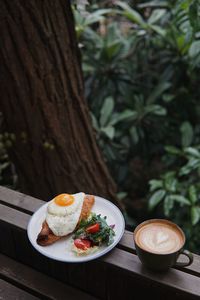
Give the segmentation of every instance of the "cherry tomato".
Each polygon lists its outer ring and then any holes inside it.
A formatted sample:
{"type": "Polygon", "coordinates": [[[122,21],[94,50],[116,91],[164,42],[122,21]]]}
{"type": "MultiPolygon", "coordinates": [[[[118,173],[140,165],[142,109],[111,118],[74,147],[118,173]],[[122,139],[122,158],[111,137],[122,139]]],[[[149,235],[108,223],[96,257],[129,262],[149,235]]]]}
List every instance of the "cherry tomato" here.
{"type": "Polygon", "coordinates": [[[89,233],[95,233],[99,231],[100,230],[100,226],[99,223],[94,223],[96,224],[89,226],[90,227],[86,228],[86,232],[89,233]]]}
{"type": "Polygon", "coordinates": [[[75,239],[74,241],[74,245],[79,249],[86,250],[86,249],[91,247],[91,241],[86,239],[75,239]]]}

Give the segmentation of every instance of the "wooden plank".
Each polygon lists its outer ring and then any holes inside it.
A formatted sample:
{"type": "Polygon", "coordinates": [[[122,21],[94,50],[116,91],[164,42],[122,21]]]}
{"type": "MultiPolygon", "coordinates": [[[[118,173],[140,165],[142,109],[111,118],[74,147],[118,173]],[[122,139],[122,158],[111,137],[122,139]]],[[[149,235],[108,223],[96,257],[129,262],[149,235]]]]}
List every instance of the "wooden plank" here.
{"type": "Polygon", "coordinates": [[[45,203],[45,202],[41,200],[24,194],[17,191],[16,191],[0,186],[0,202],[1,204],[5,204],[11,207],[16,208],[21,211],[26,213],[31,214],[34,212],[45,203]]]}
{"type": "MultiPolygon", "coordinates": [[[[28,213],[29,214],[33,214],[38,208],[42,206],[45,202],[36,198],[20,193],[4,187],[0,186],[0,202],[6,205],[12,206],[12,207],[17,209],[28,213]]],[[[133,233],[129,231],[126,230],[121,240],[117,246],[119,248],[131,253],[136,253],[135,246],[133,240],[133,233]]],[[[200,277],[200,256],[195,254],[194,255],[194,263],[187,267],[183,267],[175,268],[183,271],[200,277]]],[[[182,255],[179,260],[183,262],[185,258],[182,255]]]]}
{"type": "Polygon", "coordinates": [[[35,295],[41,299],[45,298],[58,300],[67,299],[75,300],[79,299],[84,300],[93,300],[98,299],[92,296],[74,288],[60,282],[54,279],[35,270],[1,254],[0,255],[0,273],[1,277],[11,282],[16,285],[20,288],[26,290],[26,291],[35,295]]]}
{"type": "Polygon", "coordinates": [[[107,295],[107,287],[106,289],[108,275],[107,272],[107,265],[103,262],[99,260],[94,260],[85,264],[86,278],[86,290],[90,290],[93,295],[94,293],[94,295],[98,292],[98,297],[102,299],[106,299],[107,295]]]}
{"type": "Polygon", "coordinates": [[[13,241],[12,231],[11,227],[7,226],[7,224],[0,219],[0,252],[4,253],[11,256],[11,257],[15,257],[16,256],[14,240],[13,241]]]}
{"type": "Polygon", "coordinates": [[[119,300],[123,299],[130,300],[138,299],[169,300],[187,300],[198,299],[198,297],[194,297],[190,295],[184,295],[178,291],[170,289],[168,286],[161,285],[157,282],[153,282],[140,277],[134,274],[130,276],[124,271],[117,272],[117,268],[114,266],[109,266],[106,273],[107,277],[106,277],[109,287],[107,293],[108,299],[119,299],[119,300]]]}
{"type": "Polygon", "coordinates": [[[42,271],[48,274],[50,273],[51,265],[51,260],[46,257],[42,255],[33,248],[28,239],[27,234],[24,234],[28,224],[30,216],[25,213],[18,211],[14,209],[0,204],[0,234],[2,231],[0,246],[0,251],[5,254],[22,262],[32,266],[37,269],[42,271]]]}
{"type": "Polygon", "coordinates": [[[136,253],[135,246],[133,238],[133,233],[129,231],[125,230],[124,234],[121,240],[120,241],[119,246],[120,244],[120,248],[124,250],[135,254],[136,253]]]}
{"type": "Polygon", "coordinates": [[[39,300],[39,298],[34,296],[30,294],[25,291],[24,291],[9,283],[1,279],[0,280],[0,299],[5,300],[39,300]]]}
{"type": "Polygon", "coordinates": [[[26,229],[30,218],[30,216],[24,213],[14,209],[1,204],[0,205],[0,220],[18,227],[19,228],[24,229],[22,230],[26,229]]]}
{"type": "MultiPolygon", "coordinates": [[[[121,240],[118,245],[118,249],[119,248],[125,251],[136,254],[135,243],[134,245],[133,237],[133,233],[129,231],[125,230],[125,232],[121,240]]],[[[200,256],[196,254],[193,253],[194,260],[192,264],[190,266],[184,267],[173,267],[176,269],[181,270],[184,272],[200,277],[200,256]]],[[[182,255],[181,255],[178,261],[183,262],[187,261],[187,258],[182,255]]]]}
{"type": "MultiPolygon", "coordinates": [[[[15,256],[17,260],[22,262],[33,267],[38,270],[39,270],[56,278],[80,288],[86,291],[86,275],[85,268],[84,264],[61,264],[63,265],[62,269],[57,267],[57,262],[53,261],[42,255],[33,248],[28,239],[27,234],[24,234],[29,222],[30,216],[23,212],[19,211],[7,206],[0,204],[0,219],[2,223],[7,228],[12,232],[11,236],[7,235],[7,241],[14,241],[15,256]]],[[[8,247],[4,247],[4,243],[2,243],[1,252],[10,256],[13,257],[13,256],[8,247]]]]}
{"type": "Polygon", "coordinates": [[[37,251],[33,248],[28,239],[27,234],[24,234],[24,230],[14,227],[13,230],[13,238],[15,246],[15,254],[16,260],[20,261],[28,265],[30,265],[36,269],[42,271],[47,274],[51,274],[51,260],[47,257],[42,255],[37,251]]]}
{"type": "Polygon", "coordinates": [[[158,284],[176,291],[178,293],[188,297],[192,296],[195,298],[200,298],[200,278],[195,276],[172,268],[165,272],[154,272],[143,267],[139,260],[137,256],[131,253],[129,253],[120,249],[115,248],[114,250],[102,258],[103,261],[129,273],[131,275],[140,276],[144,285],[144,279],[152,282],[152,284],[156,283],[158,284]]]}
{"type": "Polygon", "coordinates": [[[70,263],[65,265],[67,265],[67,266],[69,278],[69,283],[84,290],[86,290],[86,277],[87,275],[85,269],[85,263],[77,264],[70,263]]]}
{"type": "MultiPolygon", "coordinates": [[[[50,270],[51,271],[47,274],[57,279],[60,281],[64,282],[69,283],[69,277],[68,268],[67,264],[66,264],[62,262],[56,261],[56,264],[54,260],[50,260],[49,264],[50,270]]],[[[42,256],[41,254],[41,258],[45,256],[42,256]]]]}
{"type": "MultiPolygon", "coordinates": [[[[175,269],[171,269],[166,273],[157,274],[143,268],[137,256],[133,254],[120,249],[114,248],[109,254],[105,256],[100,259],[103,263],[109,264],[117,268],[118,272],[125,271],[131,276],[138,276],[142,282],[145,278],[154,283],[158,283],[163,286],[166,286],[170,288],[186,295],[200,295],[200,278],[183,272],[175,269]]],[[[24,214],[18,211],[11,208],[4,206],[4,218],[6,221],[6,215],[8,215],[7,226],[13,227],[13,231],[16,231],[17,221],[20,228],[22,235],[22,239],[26,240],[26,226],[25,222],[20,219],[24,214]],[[11,210],[15,215],[14,222],[11,216],[11,210]],[[21,229],[24,225],[24,230],[21,229]]],[[[21,259],[23,260],[24,255],[26,246],[18,242],[18,252],[21,253],[21,259]]],[[[77,269],[76,275],[77,277],[80,269],[77,269]]],[[[84,274],[80,275],[87,277],[87,274],[82,273],[84,274]]],[[[32,259],[34,259],[34,253],[32,253],[32,259]]],[[[30,260],[28,264],[32,264],[32,260],[30,260]]],[[[72,267],[75,271],[77,267],[72,267]]],[[[85,288],[85,282],[82,287],[85,288]]],[[[86,280],[83,276],[82,280],[86,280]]],[[[97,270],[98,265],[95,266],[97,270]]],[[[75,284],[77,282],[70,282],[75,284]]],[[[81,280],[80,276],[79,282],[81,280]]],[[[104,280],[104,278],[101,279],[104,280]]]]}

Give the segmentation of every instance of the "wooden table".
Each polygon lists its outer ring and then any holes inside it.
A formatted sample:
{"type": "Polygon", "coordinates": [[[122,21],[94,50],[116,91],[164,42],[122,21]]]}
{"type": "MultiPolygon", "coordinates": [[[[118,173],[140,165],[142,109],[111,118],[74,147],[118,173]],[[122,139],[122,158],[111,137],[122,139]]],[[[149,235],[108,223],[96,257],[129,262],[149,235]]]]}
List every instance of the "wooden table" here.
{"type": "Polygon", "coordinates": [[[98,259],[84,263],[77,264],[67,263],[63,263],[51,260],[37,252],[31,245],[28,239],[26,230],[30,217],[45,201],[40,200],[4,187],[0,187],[0,299],[16,300],[31,299],[104,299],[108,300],[121,299],[171,299],[169,300],[179,299],[183,300],[200,298],[200,256],[194,254],[194,261],[191,266],[182,268],[172,268],[168,271],[163,273],[155,273],[143,267],[140,262],[136,254],[132,233],[127,230],[118,245],[112,251],[98,259]]]}

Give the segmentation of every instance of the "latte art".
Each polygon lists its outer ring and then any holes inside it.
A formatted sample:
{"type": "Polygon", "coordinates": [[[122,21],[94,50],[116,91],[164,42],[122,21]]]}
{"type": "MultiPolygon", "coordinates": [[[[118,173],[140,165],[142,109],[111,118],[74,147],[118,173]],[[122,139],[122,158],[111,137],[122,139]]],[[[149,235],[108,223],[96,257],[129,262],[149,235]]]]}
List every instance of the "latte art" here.
{"type": "Polygon", "coordinates": [[[182,246],[183,242],[183,238],[180,232],[175,228],[174,228],[166,223],[161,223],[157,222],[155,223],[150,223],[141,227],[137,232],[136,235],[136,241],[139,246],[145,250],[149,251],[150,252],[163,254],[172,253],[179,250],[182,246]]]}

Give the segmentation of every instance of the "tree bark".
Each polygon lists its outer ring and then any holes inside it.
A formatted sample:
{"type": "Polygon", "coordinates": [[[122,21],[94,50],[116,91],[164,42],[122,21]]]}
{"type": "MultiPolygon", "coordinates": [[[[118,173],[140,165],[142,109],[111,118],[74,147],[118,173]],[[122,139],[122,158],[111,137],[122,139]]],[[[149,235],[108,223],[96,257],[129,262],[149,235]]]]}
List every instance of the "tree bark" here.
{"type": "Polygon", "coordinates": [[[43,199],[48,200],[57,194],[65,192],[70,193],[81,191],[106,197],[112,201],[116,202],[116,187],[109,173],[97,146],[87,106],[84,97],[83,79],[80,64],[80,57],[75,35],[73,17],[69,1],[65,0],[0,0],[0,34],[1,38],[0,57],[1,72],[0,77],[1,110],[4,117],[7,131],[15,134],[15,140],[9,150],[10,158],[14,162],[18,174],[21,191],[43,199]]]}

